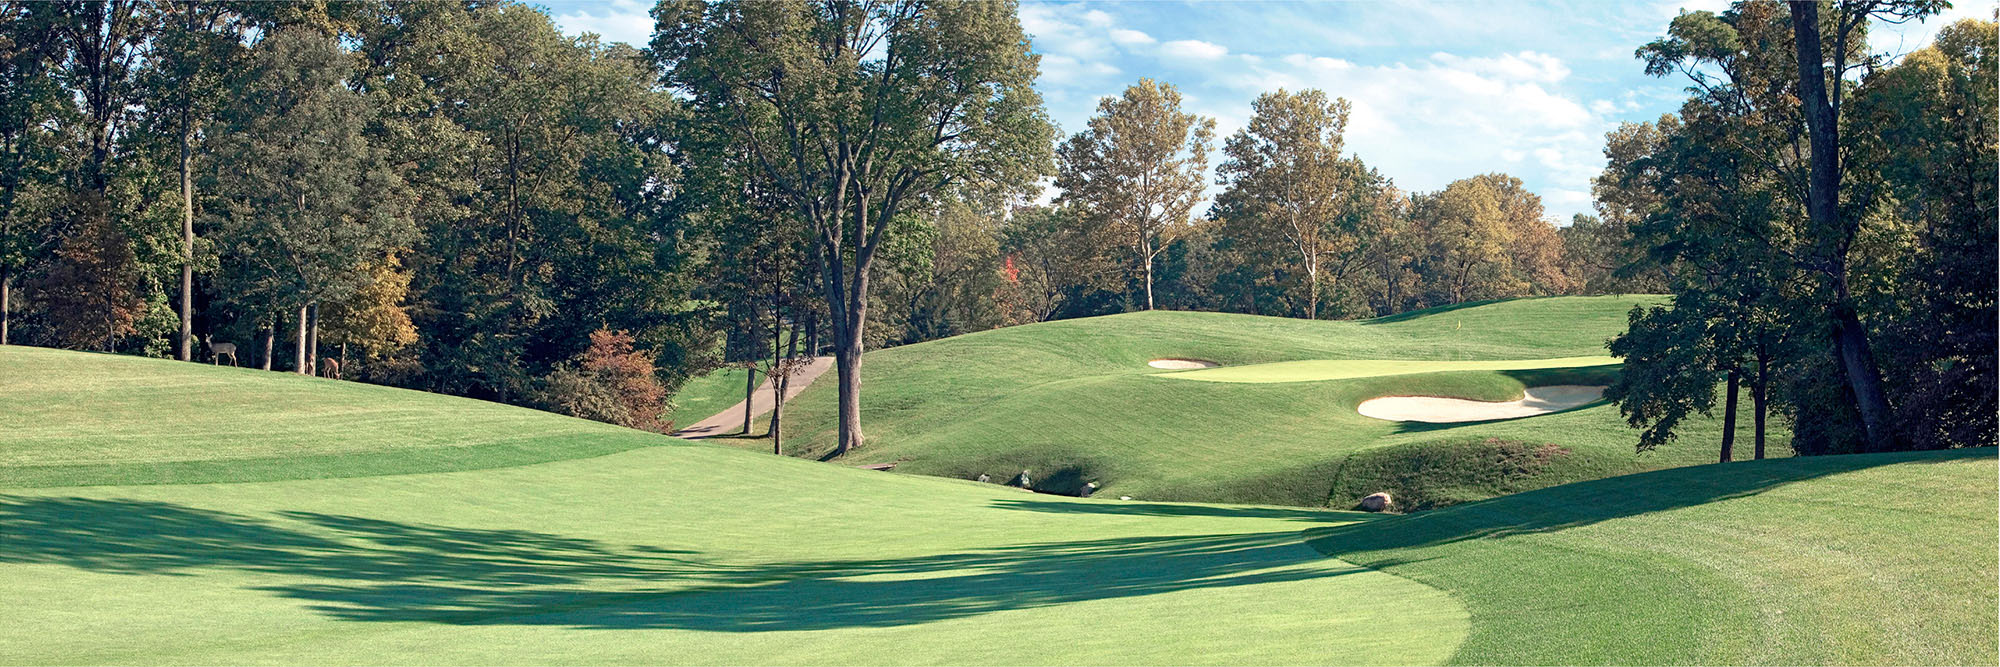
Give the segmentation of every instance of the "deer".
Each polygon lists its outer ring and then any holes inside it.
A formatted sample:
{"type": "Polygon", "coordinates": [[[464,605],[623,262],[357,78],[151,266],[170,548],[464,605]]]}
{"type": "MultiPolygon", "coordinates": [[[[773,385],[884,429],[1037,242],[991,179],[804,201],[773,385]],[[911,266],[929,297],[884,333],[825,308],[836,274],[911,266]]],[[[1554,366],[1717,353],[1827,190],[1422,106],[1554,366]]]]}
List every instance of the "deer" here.
{"type": "Polygon", "coordinates": [[[204,344],[208,346],[212,355],[212,365],[217,365],[222,356],[226,355],[232,360],[232,366],[238,366],[237,348],[235,344],[227,342],[216,343],[212,342],[209,335],[205,334],[201,337],[204,344]]]}
{"type": "Polygon", "coordinates": [[[340,364],[334,357],[323,357],[320,359],[321,371],[321,376],[338,380],[342,379],[340,364]]]}

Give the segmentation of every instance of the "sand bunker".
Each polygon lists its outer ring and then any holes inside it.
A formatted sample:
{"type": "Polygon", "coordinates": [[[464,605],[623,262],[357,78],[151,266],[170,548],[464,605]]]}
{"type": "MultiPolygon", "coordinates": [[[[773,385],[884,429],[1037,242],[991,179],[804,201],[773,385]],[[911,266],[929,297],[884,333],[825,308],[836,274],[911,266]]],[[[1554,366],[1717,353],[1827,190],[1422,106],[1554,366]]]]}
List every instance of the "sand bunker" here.
{"type": "Polygon", "coordinates": [[[1220,367],[1219,363],[1205,360],[1180,358],[1167,358],[1163,359],[1156,359],[1149,362],[1150,367],[1173,370],[1186,370],[1211,368],[1220,367]]]}
{"type": "Polygon", "coordinates": [[[1535,416],[1573,408],[1602,399],[1604,386],[1554,385],[1526,389],[1524,398],[1515,401],[1489,402],[1450,398],[1407,396],[1393,396],[1372,399],[1362,402],[1356,410],[1364,416],[1393,421],[1409,421],[1433,423],[1468,422],[1535,416]]]}

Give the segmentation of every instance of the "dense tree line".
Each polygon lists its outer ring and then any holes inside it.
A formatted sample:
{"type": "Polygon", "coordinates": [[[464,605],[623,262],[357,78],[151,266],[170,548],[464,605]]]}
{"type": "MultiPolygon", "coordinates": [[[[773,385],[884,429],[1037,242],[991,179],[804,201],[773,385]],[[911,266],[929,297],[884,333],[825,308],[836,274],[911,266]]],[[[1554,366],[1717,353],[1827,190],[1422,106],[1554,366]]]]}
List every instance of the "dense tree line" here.
{"type": "Polygon", "coordinates": [[[1995,129],[1995,23],[1970,19],[1945,28],[1933,44],[1894,62],[1868,51],[1867,28],[1872,20],[1910,21],[1936,11],[1938,2],[1843,1],[1822,5],[1748,0],[1722,12],[1686,12],[1671,22],[1667,35],[1638,50],[1650,75],[1686,77],[1692,94],[1679,113],[1613,132],[1607,152],[1612,160],[1597,186],[1646,257],[1628,257],[1623,275],[1665,274],[1671,305],[1633,311],[1631,330],[1611,344],[1627,368],[1613,392],[1647,448],[1669,442],[1682,419],[1722,404],[1725,426],[1719,459],[1731,461],[1739,392],[1748,387],[1755,422],[1753,458],[1763,458],[1768,418],[1777,415],[1792,427],[1792,448],[1805,454],[1992,445],[1995,439],[1995,129]]]}
{"type": "MultiPolygon", "coordinates": [[[[1101,104],[1086,126],[1062,137],[1033,87],[1040,65],[1011,3],[660,1],[644,48],[564,36],[540,10],[512,2],[354,2],[287,4],[110,0],[0,4],[0,341],[205,360],[234,345],[252,365],[523,403],[645,428],[666,428],[667,397],[685,379],[733,365],[782,385],[813,355],[833,355],[841,418],[835,455],[863,445],[861,369],[864,351],[1014,324],[1153,308],[1196,309],[1313,318],[1365,317],[1478,300],[1550,294],[1673,292],[1674,306],[1635,313],[1633,333],[1614,344],[1632,369],[1616,392],[1649,447],[1667,441],[1678,421],[1747,386],[1760,425],[1768,412],[1792,423],[1803,452],[1878,448],[1882,403],[1899,441],[1929,447],[1992,440],[1992,181],[1992,104],[1991,27],[1953,27],[1932,47],[1892,64],[1866,54],[1863,14],[1915,16],[1928,4],[1839,3],[1825,18],[1840,160],[1832,186],[1811,159],[1825,124],[1807,113],[1787,7],[1771,1],[1683,16],[1640,53],[1650,74],[1691,76],[1695,93],[1680,113],[1610,133],[1595,212],[1559,228],[1518,177],[1472,174],[1433,192],[1406,192],[1347,148],[1349,102],[1325,90],[1273,91],[1256,98],[1248,125],[1224,138],[1166,82],[1143,79],[1101,104]],[[1048,205],[1030,205],[1050,178],[1059,193],[1048,205]],[[1866,368],[1877,369],[1883,401],[1868,396],[1866,368]]],[[[782,405],[770,416],[773,449],[782,452],[782,405]]]]}
{"type": "Polygon", "coordinates": [[[544,13],[512,3],[237,3],[113,0],[102,2],[0,2],[1,112],[0,273],[6,341],[196,359],[233,344],[248,365],[310,373],[345,365],[345,377],[532,404],[559,405],[546,380],[552,372],[587,362],[593,331],[618,332],[663,368],[652,381],[668,387],[703,362],[715,317],[689,304],[703,247],[687,242],[689,221],[675,210],[677,101],[659,86],[652,59],[630,46],[563,37],[544,13]]]}

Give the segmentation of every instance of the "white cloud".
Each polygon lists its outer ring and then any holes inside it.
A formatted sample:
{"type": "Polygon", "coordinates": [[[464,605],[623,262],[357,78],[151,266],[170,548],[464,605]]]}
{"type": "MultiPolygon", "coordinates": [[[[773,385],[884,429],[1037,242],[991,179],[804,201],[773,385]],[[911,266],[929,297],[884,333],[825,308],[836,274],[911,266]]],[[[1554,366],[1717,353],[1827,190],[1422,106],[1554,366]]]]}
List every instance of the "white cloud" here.
{"type": "Polygon", "coordinates": [[[1556,203],[1573,205],[1578,204],[1590,204],[1593,200],[1591,193],[1584,191],[1560,188],[1549,189],[1545,197],[1549,200],[1556,203]]]}
{"type": "Polygon", "coordinates": [[[1142,45],[1155,43],[1155,39],[1146,33],[1140,31],[1127,29],[1112,29],[1108,34],[1110,39],[1114,42],[1121,45],[1142,45]]]}
{"type": "Polygon", "coordinates": [[[1177,40],[1164,43],[1160,46],[1162,55],[1169,57],[1198,60],[1213,60],[1218,59],[1228,54],[1228,49],[1220,45],[1198,40],[1177,40]]]}
{"type": "MultiPolygon", "coordinates": [[[[1419,55],[1401,62],[1365,64],[1326,55],[1300,52],[1252,59],[1216,47],[1207,58],[1174,57],[1164,48],[1180,42],[1164,42],[1157,63],[1173,81],[1197,83],[1184,89],[1188,110],[1217,118],[1219,139],[1246,123],[1250,102],[1257,94],[1281,88],[1297,91],[1313,87],[1352,102],[1345,148],[1392,177],[1400,188],[1411,191],[1436,190],[1451,181],[1489,171],[1504,169],[1551,193],[1546,203],[1552,218],[1567,220],[1571,213],[1589,210],[1588,180],[1602,169],[1602,135],[1616,123],[1615,102],[1578,97],[1564,85],[1571,69],[1558,58],[1531,50],[1475,57],[1446,53],[1419,55]]],[[[1148,71],[1149,64],[1134,62],[1127,69],[1148,71]]]]}
{"type": "Polygon", "coordinates": [[[1546,82],[1556,82],[1567,78],[1571,71],[1561,60],[1553,56],[1532,51],[1524,51],[1495,57],[1462,57],[1447,53],[1434,53],[1431,58],[1448,67],[1454,69],[1515,80],[1528,80],[1546,82]]]}
{"type": "Polygon", "coordinates": [[[1122,72],[1118,68],[1102,61],[1093,61],[1085,62],[1069,56],[1051,54],[1043,56],[1040,68],[1042,82],[1052,84],[1067,85],[1089,80],[1095,77],[1104,77],[1116,75],[1122,72]]]}
{"type": "Polygon", "coordinates": [[[552,19],[564,33],[572,36],[587,32],[596,33],[608,42],[623,42],[640,47],[648,46],[655,24],[649,13],[650,4],[643,4],[637,0],[613,0],[607,3],[594,3],[587,6],[561,5],[556,7],[574,7],[573,11],[559,12],[551,8],[552,19]]]}

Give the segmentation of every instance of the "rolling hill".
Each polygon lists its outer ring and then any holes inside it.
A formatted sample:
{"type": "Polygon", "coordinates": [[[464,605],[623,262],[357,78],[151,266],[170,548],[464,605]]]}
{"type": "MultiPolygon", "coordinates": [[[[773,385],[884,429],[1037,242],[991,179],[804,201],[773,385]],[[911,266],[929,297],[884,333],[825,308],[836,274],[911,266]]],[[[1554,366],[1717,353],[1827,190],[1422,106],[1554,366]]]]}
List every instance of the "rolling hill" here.
{"type": "Polygon", "coordinates": [[[1398,517],[1296,508],[1062,498],[978,483],[864,471],[689,442],[458,398],[164,361],[0,347],[0,433],[8,433],[0,486],[0,590],[7,590],[7,623],[0,625],[0,662],[12,664],[419,663],[1139,664],[1785,662],[1986,663],[1995,660],[1995,453],[1991,450],[1783,460],[1685,468],[1591,481],[1398,517]],[[300,451],[304,469],[284,475],[288,451],[300,451]],[[200,483],[164,483],[193,469],[200,483]]]}

